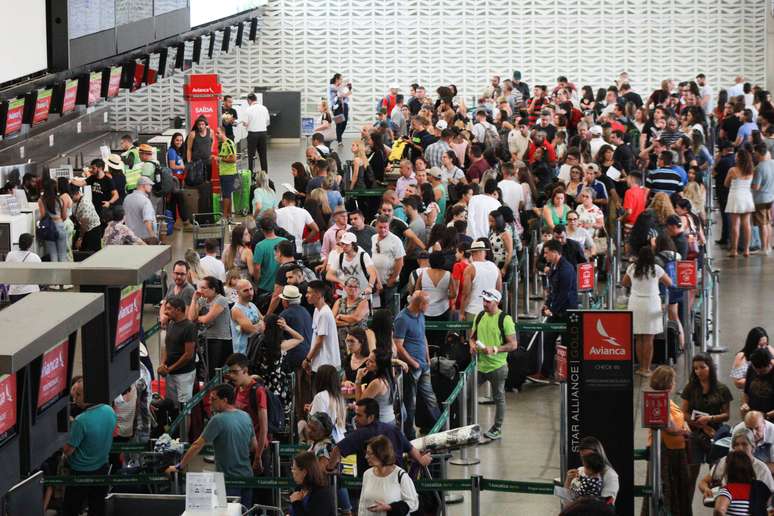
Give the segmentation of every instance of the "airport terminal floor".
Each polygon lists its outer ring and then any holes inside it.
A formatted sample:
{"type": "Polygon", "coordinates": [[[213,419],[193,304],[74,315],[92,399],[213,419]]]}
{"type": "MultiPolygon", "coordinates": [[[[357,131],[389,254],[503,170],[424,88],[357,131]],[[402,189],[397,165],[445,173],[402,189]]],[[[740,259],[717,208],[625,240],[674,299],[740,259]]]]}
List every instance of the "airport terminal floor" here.
{"type": "MultiPolygon", "coordinates": [[[[449,478],[466,478],[476,473],[488,478],[526,481],[551,481],[559,476],[559,388],[555,385],[539,385],[526,383],[521,392],[507,392],[507,412],[501,440],[477,447],[480,464],[472,467],[449,466],[449,478]]],[[[767,327],[772,311],[766,300],[774,285],[774,258],[756,255],[745,258],[728,259],[722,249],[714,248],[715,267],[721,270],[720,278],[719,321],[720,343],[729,349],[727,353],[711,355],[716,361],[719,380],[729,385],[734,397],[731,407],[731,423],[738,423],[741,391],[734,388],[728,376],[735,353],[742,347],[748,330],[755,326],[767,327]]],[[[483,492],[482,497],[482,514],[492,514],[547,515],[559,513],[559,503],[555,496],[483,492]]],[[[290,163],[304,160],[304,143],[296,145],[274,145],[269,148],[269,173],[281,194],[283,182],[291,182],[290,163]]],[[[645,448],[648,431],[641,428],[641,392],[648,382],[635,374],[634,406],[635,410],[635,448],[645,448]]],[[[191,233],[176,232],[170,242],[173,246],[173,260],[180,259],[191,244],[191,233]]],[[[468,492],[463,503],[449,506],[449,514],[454,516],[470,514],[468,492]]],[[[494,405],[480,405],[479,418],[483,426],[493,418],[494,405]]],[[[636,464],[635,484],[645,484],[645,462],[639,460],[636,464]]],[[[694,514],[711,514],[711,509],[702,507],[701,498],[698,494],[694,499],[694,514]]],[[[675,367],[678,372],[678,389],[686,383],[682,356],[675,367]]],[[[158,337],[151,337],[148,348],[156,364],[158,355],[158,337]]],[[[349,145],[347,141],[340,150],[342,159],[350,159],[349,145]]],[[[155,321],[156,314],[146,310],[145,328],[155,321]]],[[[641,503],[637,498],[637,512],[641,503]]],[[[706,474],[706,465],[700,475],[706,474]]]]}

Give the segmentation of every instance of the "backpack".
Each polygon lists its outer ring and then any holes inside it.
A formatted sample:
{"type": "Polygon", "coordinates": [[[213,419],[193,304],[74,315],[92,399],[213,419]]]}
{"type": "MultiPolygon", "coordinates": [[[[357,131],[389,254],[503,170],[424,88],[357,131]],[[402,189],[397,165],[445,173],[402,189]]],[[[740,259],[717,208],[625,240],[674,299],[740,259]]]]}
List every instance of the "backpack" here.
{"type": "Polygon", "coordinates": [[[204,183],[206,179],[205,174],[205,165],[202,160],[187,163],[186,169],[185,184],[188,186],[195,187],[204,183]]]}
{"type": "Polygon", "coordinates": [[[157,196],[162,196],[172,192],[176,189],[175,183],[178,182],[170,168],[166,167],[162,167],[159,163],[155,163],[155,167],[153,179],[152,193],[157,196]]]}
{"type": "Polygon", "coordinates": [[[500,136],[495,128],[489,124],[484,125],[485,131],[484,138],[484,142],[483,142],[485,150],[492,149],[497,149],[501,142],[500,136]]]}
{"type": "Polygon", "coordinates": [[[258,410],[257,397],[257,391],[259,387],[265,390],[267,400],[267,411],[268,433],[273,434],[281,433],[284,429],[284,407],[282,401],[278,395],[257,382],[254,382],[251,386],[249,398],[250,408],[252,412],[257,414],[258,410]]]}
{"type": "Polygon", "coordinates": [[[56,241],[58,238],[58,233],[53,220],[47,213],[46,215],[39,219],[36,224],[36,239],[39,241],[56,241]]]}
{"type": "MultiPolygon", "coordinates": [[[[365,252],[361,249],[358,250],[360,261],[360,265],[366,280],[370,280],[370,276],[367,269],[365,265],[365,259],[364,261],[365,252]]],[[[339,263],[338,265],[340,271],[343,267],[344,253],[339,254],[339,263]]]]}
{"type": "MultiPolygon", "coordinates": [[[[507,314],[501,310],[499,314],[498,321],[498,326],[500,333],[500,342],[501,344],[505,342],[506,338],[504,327],[504,321],[507,314]]],[[[485,313],[486,312],[482,310],[475,318],[475,326],[478,330],[478,326],[485,313]]]]}

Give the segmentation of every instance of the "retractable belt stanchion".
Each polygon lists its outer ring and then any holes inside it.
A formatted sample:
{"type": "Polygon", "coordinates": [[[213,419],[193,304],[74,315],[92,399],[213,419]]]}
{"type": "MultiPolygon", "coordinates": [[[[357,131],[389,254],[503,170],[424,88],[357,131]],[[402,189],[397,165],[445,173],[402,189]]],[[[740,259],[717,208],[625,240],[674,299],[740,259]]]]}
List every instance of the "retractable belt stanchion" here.
{"type": "MultiPolygon", "coordinates": [[[[271,449],[272,457],[274,468],[274,477],[282,477],[281,468],[280,445],[279,441],[273,441],[270,443],[271,449]]],[[[281,510],[282,504],[281,490],[279,486],[278,486],[273,489],[274,493],[274,505],[281,510]]]]}
{"type": "MultiPolygon", "coordinates": [[[[441,497],[442,503],[442,513],[447,516],[447,505],[459,503],[463,501],[463,496],[458,493],[456,493],[449,491],[443,491],[443,496],[441,497]]],[[[441,412],[449,414],[446,419],[444,427],[447,432],[452,429],[451,428],[450,402],[444,400],[443,404],[444,410],[441,412]]],[[[447,459],[445,454],[440,458],[441,462],[441,478],[444,480],[448,478],[448,470],[447,459]]]]}
{"type": "Polygon", "coordinates": [[[513,261],[512,265],[511,274],[511,291],[510,289],[511,298],[510,313],[514,321],[517,322],[519,317],[518,312],[518,301],[519,279],[519,270],[517,261],[513,261]]]}
{"type": "Polygon", "coordinates": [[[659,514],[659,509],[661,497],[661,475],[660,469],[661,455],[660,451],[661,447],[661,429],[653,429],[654,435],[652,441],[650,462],[651,460],[651,479],[652,493],[650,499],[650,515],[655,515],[659,514]]]}
{"type": "Polygon", "coordinates": [[[709,310],[711,300],[709,294],[709,261],[706,256],[702,267],[701,282],[701,292],[702,294],[700,334],[700,341],[702,353],[706,353],[708,349],[708,340],[709,330],[708,326],[709,310]]]}
{"type": "Polygon", "coordinates": [[[616,288],[617,280],[615,276],[615,270],[617,269],[615,252],[613,248],[613,238],[608,234],[607,241],[607,254],[609,261],[607,275],[607,308],[612,311],[615,307],[616,288]]]}
{"type": "MultiPolygon", "coordinates": [[[[470,381],[463,371],[458,374],[458,382],[462,382],[463,386],[458,397],[458,403],[459,411],[458,418],[459,422],[458,427],[463,427],[474,423],[469,423],[468,412],[468,391],[470,381]]],[[[460,454],[459,458],[452,458],[448,463],[460,466],[471,466],[481,463],[477,457],[468,457],[468,446],[462,446],[460,450],[460,454]]]]}
{"type": "Polygon", "coordinates": [[[471,516],[480,516],[480,508],[481,478],[483,478],[479,475],[473,475],[471,478],[472,485],[471,496],[471,516]]]}
{"type": "Polygon", "coordinates": [[[711,353],[722,353],[727,351],[727,347],[721,346],[719,339],[719,270],[711,270],[712,282],[712,319],[713,323],[712,332],[712,346],[707,350],[711,353]]]}
{"type": "Polygon", "coordinates": [[[685,354],[685,378],[689,378],[692,370],[692,364],[694,355],[693,338],[693,321],[692,312],[690,306],[690,289],[684,289],[682,295],[682,322],[684,338],[685,354]]]}
{"type": "MultiPolygon", "coordinates": [[[[524,277],[523,292],[523,313],[518,314],[518,318],[525,319],[534,319],[538,316],[531,314],[530,309],[531,303],[530,299],[531,279],[530,281],[531,269],[531,262],[533,249],[534,249],[532,241],[524,251],[524,260],[523,273],[524,277]]],[[[532,238],[535,238],[534,233],[532,238]]],[[[515,292],[513,296],[517,295],[515,292]]]]}

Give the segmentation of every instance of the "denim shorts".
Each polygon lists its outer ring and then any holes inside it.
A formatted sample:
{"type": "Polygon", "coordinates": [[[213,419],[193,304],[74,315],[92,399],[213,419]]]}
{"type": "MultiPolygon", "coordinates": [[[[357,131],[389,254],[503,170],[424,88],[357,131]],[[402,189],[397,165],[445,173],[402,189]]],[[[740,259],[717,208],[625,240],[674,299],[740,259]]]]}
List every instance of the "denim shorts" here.
{"type": "Polygon", "coordinates": [[[223,199],[227,199],[231,197],[235,190],[234,186],[235,182],[236,174],[231,175],[220,175],[221,194],[223,199]]]}

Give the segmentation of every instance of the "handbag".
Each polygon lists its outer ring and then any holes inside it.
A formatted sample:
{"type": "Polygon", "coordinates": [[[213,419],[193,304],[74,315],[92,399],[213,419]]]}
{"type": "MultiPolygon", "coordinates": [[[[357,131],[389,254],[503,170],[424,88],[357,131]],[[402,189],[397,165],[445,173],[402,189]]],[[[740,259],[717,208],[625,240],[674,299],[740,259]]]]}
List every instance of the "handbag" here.
{"type": "Polygon", "coordinates": [[[336,139],[336,130],[334,124],[330,120],[328,116],[324,116],[322,121],[328,121],[328,127],[321,132],[323,136],[324,141],[331,141],[336,139]]]}
{"type": "Polygon", "coordinates": [[[36,224],[36,239],[40,241],[56,241],[58,238],[58,231],[53,220],[50,216],[47,214],[40,218],[36,224]]]}
{"type": "Polygon", "coordinates": [[[346,120],[346,118],[344,114],[338,114],[333,117],[333,120],[336,125],[338,125],[344,123],[346,120]]]}

